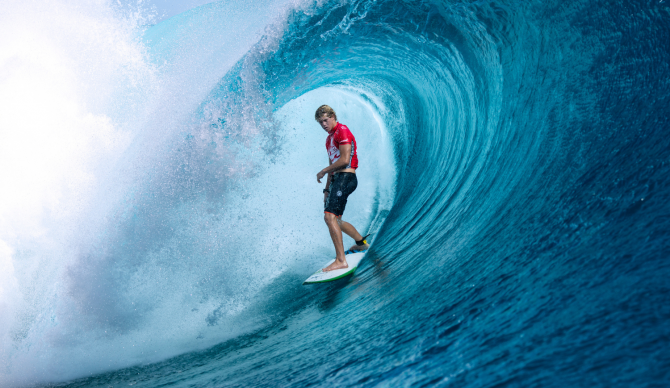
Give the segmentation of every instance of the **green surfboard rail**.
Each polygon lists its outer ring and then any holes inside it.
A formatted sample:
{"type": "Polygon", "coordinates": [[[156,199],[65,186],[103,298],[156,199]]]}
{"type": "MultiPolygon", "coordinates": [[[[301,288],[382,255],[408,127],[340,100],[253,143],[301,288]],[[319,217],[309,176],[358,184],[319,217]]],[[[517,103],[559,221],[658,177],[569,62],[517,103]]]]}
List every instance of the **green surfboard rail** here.
{"type": "Polygon", "coordinates": [[[356,271],[357,267],[354,267],[349,271],[343,274],[336,277],[324,280],[319,281],[307,282],[303,282],[303,285],[312,284],[331,282],[345,277],[351,275],[356,271]]]}

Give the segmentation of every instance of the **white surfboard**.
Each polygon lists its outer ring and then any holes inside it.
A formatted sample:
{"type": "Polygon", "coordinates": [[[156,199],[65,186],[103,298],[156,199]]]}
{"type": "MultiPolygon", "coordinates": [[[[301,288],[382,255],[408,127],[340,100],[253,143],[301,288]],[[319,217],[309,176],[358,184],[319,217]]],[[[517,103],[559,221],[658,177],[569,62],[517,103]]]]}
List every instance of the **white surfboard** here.
{"type": "Polygon", "coordinates": [[[361,252],[345,253],[346,260],[349,268],[347,268],[324,272],[323,269],[334,262],[335,260],[331,260],[320,269],[303,282],[303,285],[327,282],[336,280],[353,274],[356,270],[360,262],[368,251],[359,251],[361,252]]]}

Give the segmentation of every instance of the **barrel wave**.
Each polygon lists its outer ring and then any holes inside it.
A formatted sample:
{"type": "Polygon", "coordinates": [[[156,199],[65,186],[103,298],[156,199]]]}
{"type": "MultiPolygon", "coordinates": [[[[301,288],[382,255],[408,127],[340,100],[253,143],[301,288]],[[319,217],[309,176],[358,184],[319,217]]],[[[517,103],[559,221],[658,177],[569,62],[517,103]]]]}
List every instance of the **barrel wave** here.
{"type": "Polygon", "coordinates": [[[661,386],[670,381],[669,327],[670,129],[670,7],[666,1],[412,1],[216,2],[150,26],[135,13],[102,3],[74,8],[55,0],[48,4],[57,14],[33,4],[12,3],[0,29],[17,37],[0,59],[3,104],[1,162],[3,184],[0,226],[0,384],[12,386],[258,386],[661,386]],[[372,235],[372,247],[354,277],[308,288],[300,283],[334,254],[322,213],[322,193],[314,175],[327,164],[323,133],[312,117],[320,104],[330,104],[359,141],[359,187],[351,197],[343,218],[372,235]],[[48,106],[49,119],[29,120],[30,113],[48,106]],[[48,69],[54,77],[34,78],[48,69]]]}

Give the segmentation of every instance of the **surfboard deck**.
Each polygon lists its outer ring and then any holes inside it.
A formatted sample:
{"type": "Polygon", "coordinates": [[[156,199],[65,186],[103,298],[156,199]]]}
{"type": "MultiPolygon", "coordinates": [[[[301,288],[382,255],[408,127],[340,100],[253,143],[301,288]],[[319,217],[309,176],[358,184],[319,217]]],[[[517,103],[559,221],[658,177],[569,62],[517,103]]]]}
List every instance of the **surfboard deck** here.
{"type": "Polygon", "coordinates": [[[348,268],[341,269],[325,272],[323,272],[323,269],[335,261],[335,259],[331,260],[303,282],[303,285],[321,283],[333,281],[343,278],[350,275],[353,275],[357,268],[360,262],[364,257],[367,251],[368,250],[356,252],[346,251],[345,254],[346,260],[348,264],[348,268]]]}

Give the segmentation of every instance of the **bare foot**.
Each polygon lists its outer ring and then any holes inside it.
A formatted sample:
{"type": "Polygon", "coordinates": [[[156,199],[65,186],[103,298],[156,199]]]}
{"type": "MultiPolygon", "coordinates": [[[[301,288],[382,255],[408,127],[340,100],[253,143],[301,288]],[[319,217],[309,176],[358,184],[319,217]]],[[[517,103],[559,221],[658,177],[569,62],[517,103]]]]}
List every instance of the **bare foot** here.
{"type": "Polygon", "coordinates": [[[321,270],[324,272],[327,272],[335,270],[340,269],[348,268],[348,264],[345,260],[341,261],[335,260],[334,262],[327,267],[321,270]]]}
{"type": "Polygon", "coordinates": [[[354,245],[348,250],[353,251],[363,251],[369,249],[369,244],[365,244],[363,245],[354,245]]]}

